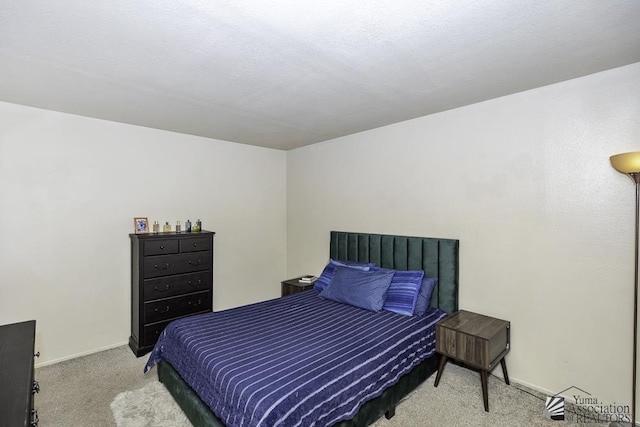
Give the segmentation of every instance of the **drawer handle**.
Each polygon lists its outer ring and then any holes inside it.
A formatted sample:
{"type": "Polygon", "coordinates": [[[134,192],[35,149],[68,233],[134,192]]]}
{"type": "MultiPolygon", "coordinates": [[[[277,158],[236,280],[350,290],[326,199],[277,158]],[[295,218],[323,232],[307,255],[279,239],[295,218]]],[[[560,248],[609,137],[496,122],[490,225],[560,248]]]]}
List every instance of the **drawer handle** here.
{"type": "Polygon", "coordinates": [[[162,250],[166,249],[165,248],[164,245],[161,245],[160,248],[162,250]]]}
{"type": "Polygon", "coordinates": [[[170,306],[166,306],[164,310],[165,311],[160,311],[160,309],[159,308],[155,308],[154,310],[156,313],[160,313],[161,314],[169,312],[170,308],[170,306]]]}
{"type": "Polygon", "coordinates": [[[32,394],[34,394],[39,393],[40,389],[40,387],[38,381],[33,381],[32,390],[32,394]]]}
{"type": "Polygon", "coordinates": [[[198,247],[198,243],[194,242],[193,245],[194,248],[197,248],[198,247]]]}
{"type": "Polygon", "coordinates": [[[190,301],[189,300],[188,305],[195,307],[200,305],[202,304],[202,300],[200,298],[198,301],[194,303],[195,302],[190,301]]]}
{"type": "Polygon", "coordinates": [[[202,284],[202,280],[200,279],[198,279],[196,283],[195,283],[190,280],[188,282],[189,285],[194,286],[198,286],[202,284]]]}
{"type": "Polygon", "coordinates": [[[191,260],[188,261],[188,264],[194,266],[200,265],[202,264],[202,260],[200,259],[196,262],[195,262],[191,260]]]}
{"type": "Polygon", "coordinates": [[[164,292],[169,290],[171,286],[170,284],[166,284],[164,288],[165,289],[161,289],[156,286],[154,288],[155,291],[160,292],[164,292]]]}
{"type": "Polygon", "coordinates": [[[163,263],[165,264],[157,265],[159,264],[154,265],[154,268],[161,270],[165,270],[169,268],[170,266],[170,264],[168,263],[163,263]]]}

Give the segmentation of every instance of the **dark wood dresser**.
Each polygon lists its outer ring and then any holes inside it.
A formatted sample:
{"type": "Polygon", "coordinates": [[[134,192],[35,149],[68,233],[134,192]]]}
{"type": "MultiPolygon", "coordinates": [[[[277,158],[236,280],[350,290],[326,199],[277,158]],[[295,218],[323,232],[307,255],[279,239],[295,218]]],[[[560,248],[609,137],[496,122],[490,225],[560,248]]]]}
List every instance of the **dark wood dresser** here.
{"type": "Polygon", "coordinates": [[[34,381],[34,366],[35,320],[0,326],[0,427],[38,426],[38,420],[37,411],[33,409],[33,395],[40,390],[38,383],[34,381]]]}
{"type": "Polygon", "coordinates": [[[131,334],[128,345],[138,357],[151,351],[163,329],[170,321],[186,316],[212,311],[213,259],[213,242],[214,232],[203,231],[199,232],[130,234],[131,244],[132,279],[131,284],[131,334]]]}

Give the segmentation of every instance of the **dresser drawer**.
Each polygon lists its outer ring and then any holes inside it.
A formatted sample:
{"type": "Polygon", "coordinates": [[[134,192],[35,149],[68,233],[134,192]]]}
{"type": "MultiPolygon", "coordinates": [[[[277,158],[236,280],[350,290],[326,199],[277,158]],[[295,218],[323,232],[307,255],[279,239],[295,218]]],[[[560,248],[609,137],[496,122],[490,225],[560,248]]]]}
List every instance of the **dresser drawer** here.
{"type": "Polygon", "coordinates": [[[186,238],[180,239],[180,252],[190,252],[203,251],[210,250],[210,238],[206,237],[202,237],[186,238]]]}
{"type": "Polygon", "coordinates": [[[145,324],[157,322],[182,316],[189,314],[210,310],[212,305],[211,293],[207,291],[171,298],[144,303],[144,312],[145,324]]]}
{"type": "Polygon", "coordinates": [[[194,273],[177,275],[172,276],[146,280],[144,282],[144,301],[146,302],[178,295],[200,291],[207,291],[210,287],[209,272],[194,273]]]}
{"type": "Polygon", "coordinates": [[[207,270],[211,268],[211,255],[209,251],[204,252],[198,252],[174,255],[147,257],[144,260],[144,278],[150,278],[207,270]]]}
{"type": "Polygon", "coordinates": [[[152,240],[144,241],[144,256],[148,256],[168,254],[173,254],[178,253],[179,249],[179,245],[178,240],[174,239],[156,239],[152,240]]]}
{"type": "Polygon", "coordinates": [[[141,344],[145,346],[154,345],[158,339],[160,335],[164,329],[173,319],[162,322],[156,323],[144,326],[144,336],[142,340],[141,344]]]}

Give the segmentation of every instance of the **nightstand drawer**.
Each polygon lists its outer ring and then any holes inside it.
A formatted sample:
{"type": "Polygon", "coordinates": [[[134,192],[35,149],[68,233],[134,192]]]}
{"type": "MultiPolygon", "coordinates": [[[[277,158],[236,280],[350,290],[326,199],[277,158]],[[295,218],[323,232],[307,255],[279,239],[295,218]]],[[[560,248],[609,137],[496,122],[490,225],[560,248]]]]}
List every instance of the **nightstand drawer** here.
{"type": "Polygon", "coordinates": [[[437,387],[448,358],[453,358],[481,371],[480,373],[484,407],[485,411],[489,412],[488,393],[488,374],[499,362],[502,367],[505,384],[510,385],[504,356],[510,351],[510,322],[503,320],[467,311],[461,310],[436,323],[436,350],[441,356],[434,386],[437,387]]]}
{"type": "Polygon", "coordinates": [[[509,350],[510,340],[510,322],[464,311],[460,311],[438,323],[436,327],[436,349],[439,353],[461,361],[471,366],[481,369],[490,370],[499,362],[498,358],[509,350]]]}

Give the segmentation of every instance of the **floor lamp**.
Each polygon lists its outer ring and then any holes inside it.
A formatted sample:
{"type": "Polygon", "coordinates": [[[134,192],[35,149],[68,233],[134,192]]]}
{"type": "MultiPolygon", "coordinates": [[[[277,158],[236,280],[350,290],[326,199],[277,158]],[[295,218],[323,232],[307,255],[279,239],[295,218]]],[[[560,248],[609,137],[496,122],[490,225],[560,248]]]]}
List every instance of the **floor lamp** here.
{"type": "Polygon", "coordinates": [[[621,422],[612,422],[609,427],[620,426],[631,426],[635,427],[636,389],[637,337],[637,312],[638,290],[639,237],[640,229],[639,225],[640,217],[639,211],[640,207],[640,152],[629,152],[610,156],[611,165],[618,171],[631,177],[635,184],[636,191],[635,208],[635,256],[634,260],[635,264],[634,281],[634,305],[633,328],[633,359],[632,392],[631,423],[621,422]]]}

